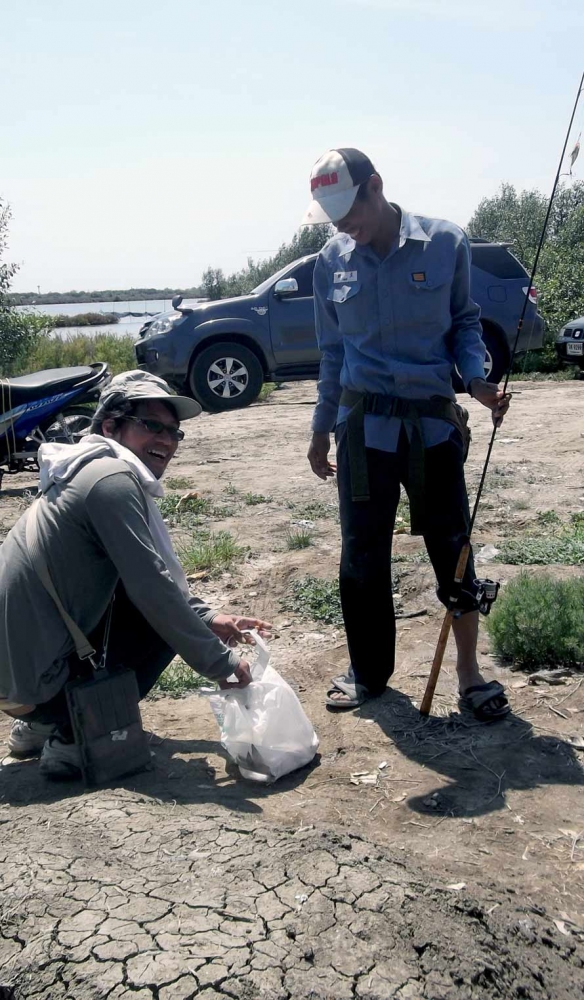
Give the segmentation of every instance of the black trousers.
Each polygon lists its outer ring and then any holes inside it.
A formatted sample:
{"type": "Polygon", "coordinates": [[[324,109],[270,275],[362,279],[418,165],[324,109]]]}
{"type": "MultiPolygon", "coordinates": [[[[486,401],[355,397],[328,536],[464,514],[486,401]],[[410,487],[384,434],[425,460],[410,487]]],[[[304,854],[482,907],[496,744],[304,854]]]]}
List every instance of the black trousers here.
{"type": "MultiPolygon", "coordinates": [[[[146,696],[176,654],[164,641],[127,597],[121,583],[116,590],[108,645],[107,668],[113,671],[118,666],[135,670],[140,699],[146,696]]],[[[70,721],[64,686],[52,699],[36,706],[34,710],[24,716],[25,720],[58,725],[65,737],[71,736],[70,721]]],[[[92,667],[87,661],[81,661],[73,653],[69,659],[69,679],[85,676],[91,677],[92,667]]],[[[99,657],[103,644],[105,618],[89,637],[99,657]]]]}
{"type": "MultiPolygon", "coordinates": [[[[392,594],[391,561],[392,540],[401,484],[408,490],[408,463],[409,441],[403,428],[396,453],[367,448],[370,500],[352,501],[347,441],[344,424],[337,429],[337,471],[342,539],[342,551],[340,569],[340,595],[350,657],[356,680],[376,696],[384,691],[395,665],[395,618],[392,594]]],[[[464,474],[463,446],[458,432],[454,432],[446,442],[425,450],[425,470],[426,528],[424,532],[425,545],[437,578],[439,600],[448,603],[459,555],[468,536],[470,517],[464,474]]],[[[465,573],[458,607],[463,613],[477,609],[474,564],[471,552],[465,573]]]]}

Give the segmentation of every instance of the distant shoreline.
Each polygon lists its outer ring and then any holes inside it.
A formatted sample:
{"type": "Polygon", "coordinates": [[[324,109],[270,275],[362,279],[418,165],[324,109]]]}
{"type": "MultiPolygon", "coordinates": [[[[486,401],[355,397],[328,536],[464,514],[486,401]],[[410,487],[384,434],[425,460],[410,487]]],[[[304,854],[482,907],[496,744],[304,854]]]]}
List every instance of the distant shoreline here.
{"type": "Polygon", "coordinates": [[[172,299],[176,295],[182,295],[185,299],[198,298],[204,294],[199,288],[177,289],[131,288],[133,289],[95,291],[91,292],[73,291],[60,293],[52,292],[41,294],[30,292],[17,293],[13,292],[7,296],[8,304],[12,306],[33,305],[37,306],[48,305],[101,302],[122,302],[172,299]]]}

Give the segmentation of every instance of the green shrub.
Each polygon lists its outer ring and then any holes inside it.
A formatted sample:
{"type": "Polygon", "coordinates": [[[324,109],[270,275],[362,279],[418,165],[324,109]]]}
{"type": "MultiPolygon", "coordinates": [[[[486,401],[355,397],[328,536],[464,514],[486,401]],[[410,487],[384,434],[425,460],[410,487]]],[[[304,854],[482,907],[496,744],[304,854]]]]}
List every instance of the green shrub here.
{"type": "Polygon", "coordinates": [[[133,347],[133,337],[102,333],[93,335],[87,334],[77,334],[71,337],[42,335],[38,337],[19,362],[19,374],[46,369],[90,364],[96,362],[106,362],[114,375],[137,367],[133,347]]]}
{"type": "Polygon", "coordinates": [[[528,669],[551,665],[558,666],[581,664],[584,660],[584,579],[557,580],[547,574],[535,575],[524,572],[506,586],[486,623],[496,654],[528,669]]]}
{"type": "Polygon", "coordinates": [[[0,305],[0,377],[13,377],[21,374],[25,374],[35,370],[30,364],[29,358],[39,344],[48,339],[47,328],[52,321],[47,317],[5,309],[0,305]]]}

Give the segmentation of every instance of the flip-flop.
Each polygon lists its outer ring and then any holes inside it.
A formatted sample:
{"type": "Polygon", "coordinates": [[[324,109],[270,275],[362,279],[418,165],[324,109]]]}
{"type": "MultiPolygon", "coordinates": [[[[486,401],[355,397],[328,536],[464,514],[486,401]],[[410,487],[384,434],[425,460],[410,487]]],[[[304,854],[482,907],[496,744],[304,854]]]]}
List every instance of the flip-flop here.
{"type": "Polygon", "coordinates": [[[486,683],[472,686],[459,696],[459,708],[472,712],[477,721],[486,722],[497,721],[507,716],[511,710],[503,687],[497,680],[486,683]]]}
{"type": "Polygon", "coordinates": [[[336,710],[352,709],[360,706],[371,697],[367,689],[362,685],[357,683],[351,675],[342,675],[332,680],[330,689],[327,692],[325,703],[327,707],[336,710]],[[339,692],[345,697],[341,698],[332,698],[333,692],[339,692]]]}

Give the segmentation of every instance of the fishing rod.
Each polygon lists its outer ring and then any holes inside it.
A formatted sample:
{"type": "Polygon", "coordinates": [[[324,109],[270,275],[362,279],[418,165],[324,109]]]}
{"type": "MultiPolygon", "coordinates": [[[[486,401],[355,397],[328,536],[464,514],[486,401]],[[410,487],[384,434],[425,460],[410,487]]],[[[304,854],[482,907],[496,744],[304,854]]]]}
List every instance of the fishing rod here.
{"type": "MultiPolygon", "coordinates": [[[[439,636],[430,673],[420,709],[420,714],[424,716],[429,715],[449,636],[456,609],[460,589],[470,554],[471,548],[470,540],[474,526],[499,423],[495,423],[493,429],[476,496],[467,539],[462,548],[455,571],[453,593],[449,600],[439,636]]],[[[584,71],[579,85],[546,213],[528,284],[503,387],[503,393],[506,393],[525,317],[530,294],[534,281],[560,176],[564,158],[577,109],[584,85],[584,71]]]]}

